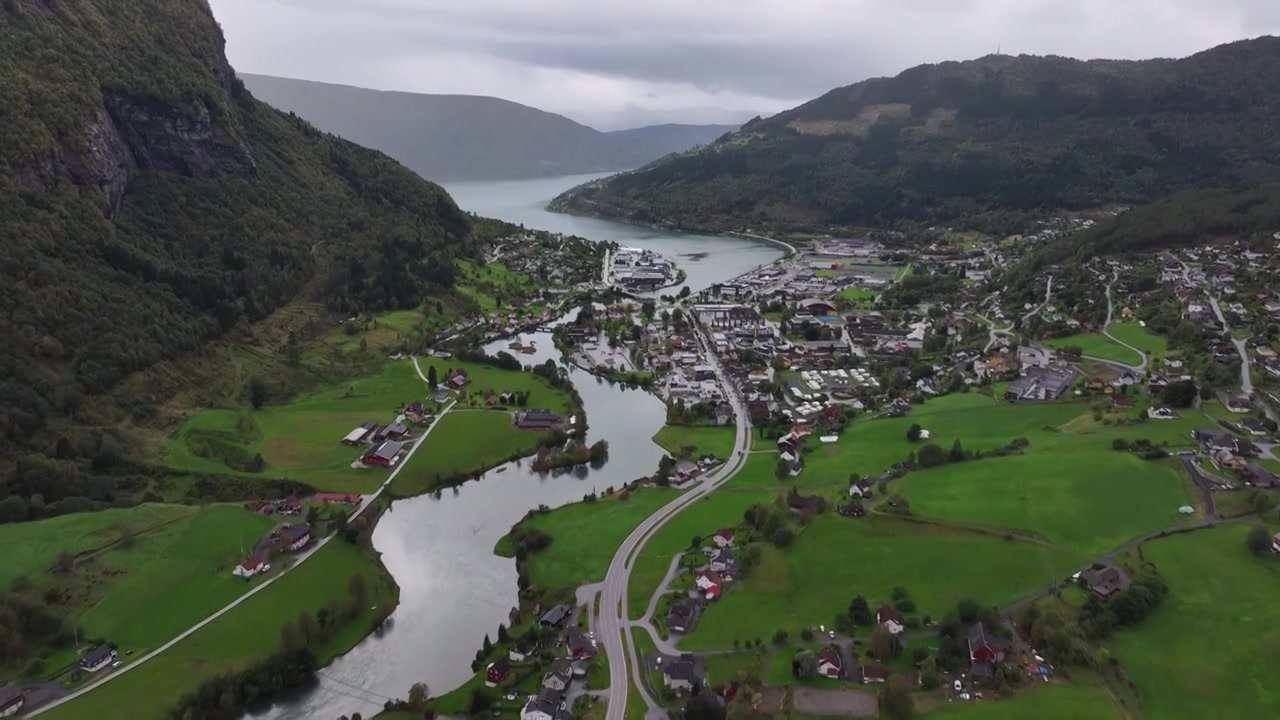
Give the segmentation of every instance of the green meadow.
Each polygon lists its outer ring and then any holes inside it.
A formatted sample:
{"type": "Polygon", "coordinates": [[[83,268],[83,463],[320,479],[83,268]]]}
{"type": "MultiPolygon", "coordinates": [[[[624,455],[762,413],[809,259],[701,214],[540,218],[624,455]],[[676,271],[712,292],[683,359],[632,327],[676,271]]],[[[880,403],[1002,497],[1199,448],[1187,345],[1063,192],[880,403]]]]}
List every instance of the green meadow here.
{"type": "Polygon", "coordinates": [[[1134,321],[1112,323],[1107,329],[1111,336],[1148,354],[1147,356],[1162,357],[1168,353],[1168,345],[1165,339],[1134,321]]]}
{"type": "Polygon", "coordinates": [[[1125,716],[1115,705],[1103,687],[1089,683],[1073,684],[1053,683],[1041,686],[1034,685],[1021,689],[1012,697],[994,701],[968,702],[953,701],[924,714],[925,720],[1023,720],[1029,718],[1040,720],[1124,720],[1125,716]]]}
{"type": "Polygon", "coordinates": [[[1101,333],[1082,333],[1073,335],[1049,339],[1044,342],[1051,347],[1060,348],[1073,346],[1081,349],[1084,356],[1099,358],[1129,365],[1138,365],[1141,361],[1141,357],[1132,350],[1114,341],[1101,333]]]}
{"type": "Polygon", "coordinates": [[[1269,553],[1256,557],[1245,550],[1246,522],[1149,541],[1140,548],[1143,559],[1152,564],[1171,589],[1161,606],[1137,627],[1119,632],[1106,645],[1136,685],[1146,717],[1174,720],[1226,716],[1244,718],[1280,717],[1280,689],[1273,680],[1280,672],[1280,655],[1276,651],[1276,628],[1280,623],[1280,606],[1271,601],[1280,590],[1280,559],[1269,553]]]}
{"type": "Polygon", "coordinates": [[[732,452],[737,431],[734,427],[682,426],[664,425],[652,439],[673,456],[679,458],[697,458],[705,454],[711,454],[722,460],[727,459],[732,452]]]}

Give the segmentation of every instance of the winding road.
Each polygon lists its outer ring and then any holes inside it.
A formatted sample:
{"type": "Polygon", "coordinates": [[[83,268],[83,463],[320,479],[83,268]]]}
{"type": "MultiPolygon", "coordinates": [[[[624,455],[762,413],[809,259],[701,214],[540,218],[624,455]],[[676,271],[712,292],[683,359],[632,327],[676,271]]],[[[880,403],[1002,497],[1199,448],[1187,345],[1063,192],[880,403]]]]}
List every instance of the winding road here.
{"type": "Polygon", "coordinates": [[[1089,359],[1126,367],[1131,370],[1141,373],[1145,370],[1149,362],[1149,358],[1145,352],[1117,338],[1110,333],[1110,327],[1113,323],[1114,307],[1112,289],[1114,284],[1119,278],[1119,270],[1115,269],[1112,278],[1106,285],[1107,314],[1105,323],[1102,332],[1105,337],[1137,354],[1141,360],[1140,364],[1135,366],[1104,359],[1090,357],[1089,359]]]}
{"type": "Polygon", "coordinates": [[[1249,357],[1244,339],[1234,337],[1230,326],[1221,310],[1218,296],[1209,296],[1210,304],[1225,333],[1229,336],[1241,359],[1241,392],[1244,397],[1253,397],[1254,389],[1251,378],[1249,357]]]}
{"type": "Polygon", "coordinates": [[[664,718],[667,714],[648,694],[642,681],[640,662],[628,633],[632,625],[628,620],[627,591],[635,557],[648,539],[669,520],[686,507],[713,491],[733,476],[746,463],[751,439],[751,426],[745,405],[728,379],[715,353],[711,351],[699,327],[698,336],[733,409],[736,417],[736,432],[734,449],[725,464],[706,475],[699,484],[650,515],[626,538],[615,554],[603,582],[598,586],[601,597],[599,616],[596,621],[600,640],[607,652],[611,681],[605,720],[622,720],[625,716],[630,682],[634,682],[646,704],[647,716],[664,718]],[[628,663],[631,669],[630,677],[627,671],[628,663]]]}
{"type": "MultiPolygon", "coordinates": [[[[292,565],[282,570],[159,647],[134,661],[124,665],[101,678],[44,706],[26,713],[23,717],[33,717],[78,698],[108,683],[145,664],[232,610],[288,574],[308,560],[336,536],[329,535],[295,557],[292,565]]],[[[433,430],[439,422],[456,404],[456,398],[439,413],[374,493],[362,496],[361,502],[348,517],[348,521],[352,521],[363,512],[386,490],[422,444],[422,440],[433,430]]],[[[417,357],[412,357],[414,367],[425,384],[427,379],[418,363],[417,357]]]]}

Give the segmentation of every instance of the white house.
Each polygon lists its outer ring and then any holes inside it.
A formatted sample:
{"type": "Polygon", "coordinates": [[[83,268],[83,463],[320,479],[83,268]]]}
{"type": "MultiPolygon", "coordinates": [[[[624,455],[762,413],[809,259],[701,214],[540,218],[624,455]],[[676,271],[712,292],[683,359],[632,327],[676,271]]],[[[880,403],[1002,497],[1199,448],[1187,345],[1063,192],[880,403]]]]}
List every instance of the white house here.
{"type": "Polygon", "coordinates": [[[722,548],[731,545],[735,536],[735,530],[732,528],[724,528],[717,531],[713,537],[713,541],[717,547],[722,548]]]}
{"type": "Polygon", "coordinates": [[[1178,417],[1177,413],[1169,407],[1163,406],[1153,406],[1147,410],[1148,418],[1155,420],[1172,420],[1178,417]]]}
{"type": "Polygon", "coordinates": [[[553,720],[555,716],[560,710],[563,704],[563,692],[544,688],[536,695],[530,696],[520,715],[521,720],[553,720]]]}
{"type": "Polygon", "coordinates": [[[886,604],[881,606],[877,611],[876,616],[876,622],[885,627],[894,635],[901,634],[905,629],[905,621],[903,617],[897,610],[886,604]]]}
{"type": "Polygon", "coordinates": [[[89,672],[96,672],[108,666],[119,658],[115,649],[107,645],[101,645],[86,653],[79,661],[79,667],[83,670],[89,672]]]}
{"type": "Polygon", "coordinates": [[[250,557],[239,563],[233,571],[233,575],[240,577],[249,578],[265,570],[265,564],[259,557],[250,557]]]}

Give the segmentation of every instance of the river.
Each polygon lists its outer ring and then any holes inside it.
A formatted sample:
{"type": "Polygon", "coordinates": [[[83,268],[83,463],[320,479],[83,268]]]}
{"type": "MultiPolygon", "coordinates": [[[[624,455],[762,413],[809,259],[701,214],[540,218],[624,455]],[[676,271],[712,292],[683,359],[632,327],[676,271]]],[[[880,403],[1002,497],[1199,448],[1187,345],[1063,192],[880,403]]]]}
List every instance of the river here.
{"type": "MultiPolygon", "coordinates": [[[[434,695],[454,689],[471,677],[470,663],[485,634],[493,635],[517,601],[515,561],[492,554],[493,545],[530,509],[542,505],[554,507],[580,500],[585,494],[628,482],[655,470],[663,451],[649,440],[661,427],[666,416],[662,402],[646,392],[608,383],[570,365],[569,373],[583,400],[589,423],[589,441],[607,439],[611,455],[604,467],[549,475],[532,472],[529,461],[518,461],[485,474],[481,479],[443,492],[438,498],[430,495],[395,502],[379,523],[371,540],[402,590],[389,630],[369,638],[321,672],[318,687],[257,715],[268,720],[330,720],[359,711],[368,718],[388,699],[405,697],[413,682],[426,682],[434,695]]],[[[595,175],[513,182],[461,183],[446,187],[463,209],[531,227],[651,249],[673,258],[687,273],[686,284],[696,291],[782,257],[781,247],[738,239],[675,234],[599,220],[547,213],[545,203],[562,191],[595,175]]],[[[531,334],[520,339],[536,341],[538,353],[519,356],[527,365],[559,357],[548,334],[531,334]]],[[[507,340],[488,345],[490,353],[506,349],[507,340]]],[[[419,455],[413,462],[431,462],[429,457],[419,455]]]]}

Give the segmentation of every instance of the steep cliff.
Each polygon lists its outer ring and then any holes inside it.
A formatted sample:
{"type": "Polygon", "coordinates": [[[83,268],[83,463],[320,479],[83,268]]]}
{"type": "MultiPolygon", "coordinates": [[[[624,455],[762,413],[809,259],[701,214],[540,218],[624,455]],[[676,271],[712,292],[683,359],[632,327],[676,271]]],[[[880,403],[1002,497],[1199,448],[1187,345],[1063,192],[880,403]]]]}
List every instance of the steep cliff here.
{"type": "MultiPolygon", "coordinates": [[[[126,408],[105,406],[98,398],[131,373],[197,352],[232,328],[262,319],[292,300],[316,300],[341,313],[412,307],[452,285],[455,258],[471,254],[469,220],[443,191],[385,156],[331,136],[257,101],[245,90],[225,60],[221,33],[205,0],[0,0],[0,290],[0,478],[20,453],[55,455],[86,473],[108,472],[121,453],[103,453],[98,429],[84,437],[71,432],[77,424],[110,427],[128,413],[145,416],[151,396],[126,408]]],[[[10,480],[50,501],[74,492],[110,501],[114,489],[106,483],[44,485],[16,475],[10,480]]]]}

